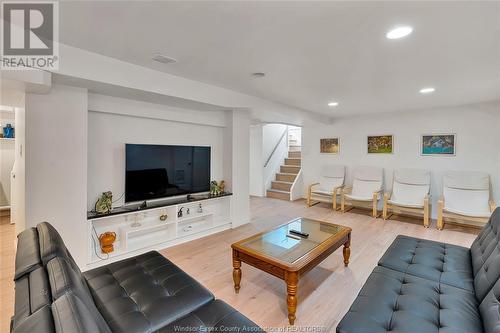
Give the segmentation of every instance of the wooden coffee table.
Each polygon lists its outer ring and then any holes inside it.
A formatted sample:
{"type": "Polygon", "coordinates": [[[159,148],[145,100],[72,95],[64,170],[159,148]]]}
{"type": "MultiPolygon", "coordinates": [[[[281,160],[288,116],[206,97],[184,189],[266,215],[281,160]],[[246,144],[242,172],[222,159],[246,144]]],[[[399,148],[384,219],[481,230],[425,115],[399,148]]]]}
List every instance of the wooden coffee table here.
{"type": "Polygon", "coordinates": [[[296,318],[297,298],[297,286],[300,277],[320,263],[343,244],[344,266],[348,266],[350,254],[351,228],[305,218],[298,218],[269,231],[263,232],[233,244],[232,243],[233,261],[233,276],[235,292],[239,292],[242,273],[240,264],[244,262],[279,278],[285,281],[287,285],[287,303],[289,323],[293,325],[296,318]],[[307,238],[298,237],[290,233],[290,230],[296,230],[310,234],[307,238]]]}

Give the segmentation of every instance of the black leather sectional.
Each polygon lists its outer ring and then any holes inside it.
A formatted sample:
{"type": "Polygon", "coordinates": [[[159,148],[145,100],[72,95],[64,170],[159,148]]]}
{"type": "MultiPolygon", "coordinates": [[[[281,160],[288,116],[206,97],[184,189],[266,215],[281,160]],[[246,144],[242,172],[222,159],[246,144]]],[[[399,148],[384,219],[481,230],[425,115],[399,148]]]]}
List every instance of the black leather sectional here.
{"type": "Polygon", "coordinates": [[[215,298],[209,291],[171,262],[157,252],[151,252],[95,269],[82,274],[74,261],[56,230],[49,223],[41,223],[35,228],[28,229],[19,234],[16,258],[15,285],[15,313],[11,323],[12,331],[18,333],[73,332],[77,333],[122,332],[134,333],[140,332],[263,332],[259,327],[227,304],[215,298]]]}
{"type": "Polygon", "coordinates": [[[402,236],[398,236],[380,260],[378,265],[369,277],[349,310],[337,327],[337,333],[380,333],[384,332],[405,333],[477,333],[481,332],[492,333],[500,333],[500,208],[497,208],[487,224],[475,240],[470,249],[443,243],[402,236]]]}

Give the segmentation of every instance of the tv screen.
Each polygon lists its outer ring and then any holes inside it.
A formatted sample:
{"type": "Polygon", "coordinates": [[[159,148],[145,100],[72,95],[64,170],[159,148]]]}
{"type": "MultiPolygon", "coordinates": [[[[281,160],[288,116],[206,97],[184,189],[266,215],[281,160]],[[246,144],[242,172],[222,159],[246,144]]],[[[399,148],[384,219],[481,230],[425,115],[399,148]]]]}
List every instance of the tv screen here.
{"type": "Polygon", "coordinates": [[[211,147],[189,146],[159,145],[131,144],[126,144],[126,159],[125,202],[140,201],[209,191],[211,170],[210,169],[211,147]]]}

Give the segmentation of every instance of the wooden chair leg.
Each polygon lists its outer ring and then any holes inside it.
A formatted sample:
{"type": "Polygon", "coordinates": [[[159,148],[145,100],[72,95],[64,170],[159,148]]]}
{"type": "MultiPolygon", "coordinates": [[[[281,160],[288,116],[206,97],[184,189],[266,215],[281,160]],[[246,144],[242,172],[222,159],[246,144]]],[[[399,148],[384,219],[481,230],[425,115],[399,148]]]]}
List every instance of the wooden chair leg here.
{"type": "Polygon", "coordinates": [[[439,201],[438,204],[438,209],[437,224],[437,228],[438,230],[442,230],[444,227],[443,211],[444,207],[444,203],[441,201],[439,201]]]}
{"type": "Polygon", "coordinates": [[[429,201],[430,200],[426,199],[424,201],[424,211],[423,224],[425,228],[429,228],[429,224],[430,206],[429,201]]]}
{"type": "Polygon", "coordinates": [[[386,220],[388,219],[388,196],[386,195],[384,195],[383,210],[383,219],[386,220]]]}
{"type": "Polygon", "coordinates": [[[378,216],[377,203],[378,205],[378,195],[376,194],[373,195],[372,210],[372,216],[373,218],[377,218],[378,216]]]}
{"type": "Polygon", "coordinates": [[[341,193],[341,209],[342,213],[345,213],[345,197],[344,193],[341,193]]]}
{"type": "Polygon", "coordinates": [[[337,192],[338,191],[334,190],[332,196],[332,205],[333,211],[337,211],[337,192]]]}

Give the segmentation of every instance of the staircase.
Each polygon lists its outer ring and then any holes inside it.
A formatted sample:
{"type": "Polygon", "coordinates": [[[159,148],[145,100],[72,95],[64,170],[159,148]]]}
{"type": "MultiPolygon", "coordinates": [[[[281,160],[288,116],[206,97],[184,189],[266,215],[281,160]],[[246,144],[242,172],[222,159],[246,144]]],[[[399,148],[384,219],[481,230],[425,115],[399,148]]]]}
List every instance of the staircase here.
{"type": "Polygon", "coordinates": [[[276,175],[276,180],[271,182],[271,188],[267,190],[266,196],[270,198],[274,198],[289,201],[290,199],[290,195],[291,187],[301,168],[301,146],[297,144],[296,140],[289,138],[289,146],[288,157],[284,159],[284,164],[280,166],[280,171],[276,175]]]}

